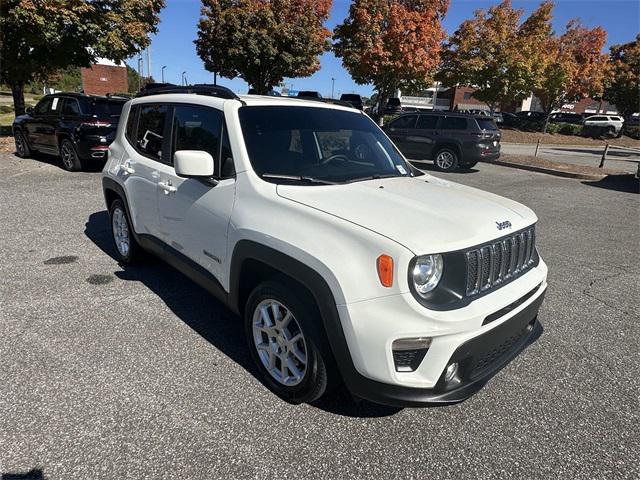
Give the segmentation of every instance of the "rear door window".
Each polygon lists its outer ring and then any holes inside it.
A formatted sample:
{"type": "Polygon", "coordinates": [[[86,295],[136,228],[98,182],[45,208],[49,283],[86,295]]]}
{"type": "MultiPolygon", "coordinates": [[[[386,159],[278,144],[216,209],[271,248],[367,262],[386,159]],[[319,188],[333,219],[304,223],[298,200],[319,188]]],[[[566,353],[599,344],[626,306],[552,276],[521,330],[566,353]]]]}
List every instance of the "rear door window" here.
{"type": "Polygon", "coordinates": [[[438,120],[438,116],[434,115],[420,115],[418,118],[417,129],[435,129],[437,125],[438,120]]]}
{"type": "Polygon", "coordinates": [[[407,116],[402,116],[391,122],[390,127],[392,129],[410,129],[414,128],[416,123],[417,117],[416,115],[405,115],[407,116]]]}
{"type": "Polygon", "coordinates": [[[63,101],[64,99],[60,97],[53,97],[52,100],[50,109],[49,114],[54,115],[55,115],[59,114],[62,108],[63,101]]]}
{"type": "Polygon", "coordinates": [[[167,105],[144,104],[140,106],[139,120],[136,135],[135,148],[142,154],[152,159],[160,161],[162,158],[162,149],[165,125],[168,109],[167,105]]]}
{"type": "Polygon", "coordinates": [[[74,98],[67,98],[64,100],[64,104],[62,108],[62,115],[75,116],[82,114],[80,108],[78,101],[74,98]]]}
{"type": "Polygon", "coordinates": [[[462,117],[445,117],[441,124],[441,129],[446,130],[465,130],[467,127],[467,119],[462,117]]]}

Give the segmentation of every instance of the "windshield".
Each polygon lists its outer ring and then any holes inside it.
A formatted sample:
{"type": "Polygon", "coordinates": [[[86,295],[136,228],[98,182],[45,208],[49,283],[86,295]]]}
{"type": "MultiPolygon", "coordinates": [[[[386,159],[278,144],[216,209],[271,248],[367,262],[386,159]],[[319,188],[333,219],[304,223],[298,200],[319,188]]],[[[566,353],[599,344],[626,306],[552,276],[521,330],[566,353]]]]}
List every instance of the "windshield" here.
{"type": "Polygon", "coordinates": [[[293,106],[244,106],[239,111],[240,122],[251,164],[256,173],[268,181],[300,181],[306,184],[327,183],[339,183],[393,176],[409,176],[410,169],[390,141],[366,115],[335,109],[293,106]]]}

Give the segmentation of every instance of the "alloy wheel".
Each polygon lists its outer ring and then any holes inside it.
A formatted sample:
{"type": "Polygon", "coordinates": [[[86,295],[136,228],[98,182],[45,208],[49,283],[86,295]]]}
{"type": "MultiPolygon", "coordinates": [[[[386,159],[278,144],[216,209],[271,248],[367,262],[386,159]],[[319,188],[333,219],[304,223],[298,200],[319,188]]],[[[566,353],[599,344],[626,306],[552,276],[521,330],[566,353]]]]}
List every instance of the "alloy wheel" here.
{"type": "Polygon", "coordinates": [[[16,133],[14,140],[15,140],[16,150],[19,156],[24,156],[25,154],[25,141],[21,133],[16,133]]]}
{"type": "Polygon", "coordinates": [[[437,156],[436,160],[436,164],[439,168],[443,170],[447,170],[451,168],[454,164],[455,158],[451,152],[447,151],[441,151],[437,156]]]}
{"type": "Polygon", "coordinates": [[[304,335],[297,321],[290,310],[276,299],[266,299],[259,303],[253,312],[253,339],[258,355],[263,366],[276,381],[285,386],[294,386],[299,384],[304,378],[307,368],[307,347],[304,335]]]}
{"type": "Polygon", "coordinates": [[[75,164],[75,153],[70,145],[66,142],[64,142],[61,147],[61,155],[62,161],[64,165],[67,169],[73,169],[75,164]]]}
{"type": "Polygon", "coordinates": [[[130,248],[130,242],[128,222],[124,211],[120,207],[116,207],[113,212],[112,217],[112,231],[115,244],[121,256],[126,258],[128,256],[130,248]]]}

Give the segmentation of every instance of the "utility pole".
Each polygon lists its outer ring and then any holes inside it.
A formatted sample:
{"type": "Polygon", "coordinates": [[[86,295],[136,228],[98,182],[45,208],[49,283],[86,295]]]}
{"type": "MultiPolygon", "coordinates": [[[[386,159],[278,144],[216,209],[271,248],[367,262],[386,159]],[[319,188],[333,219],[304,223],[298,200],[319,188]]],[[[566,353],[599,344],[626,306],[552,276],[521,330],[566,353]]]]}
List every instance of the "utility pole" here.
{"type": "Polygon", "coordinates": [[[141,53],[138,58],[138,82],[139,92],[142,88],[142,77],[143,71],[142,73],[143,65],[143,61],[141,53]]]}
{"type": "Polygon", "coordinates": [[[331,95],[331,99],[334,99],[334,94],[335,78],[333,77],[331,78],[332,84],[331,95]]]}
{"type": "Polygon", "coordinates": [[[436,106],[437,100],[438,90],[440,83],[441,82],[434,82],[435,88],[435,90],[432,98],[433,104],[432,110],[436,111],[436,106]]]}
{"type": "Polygon", "coordinates": [[[218,85],[217,84],[217,72],[214,72],[214,86],[218,85]]]}
{"type": "Polygon", "coordinates": [[[151,77],[152,74],[150,73],[152,72],[151,65],[151,51],[150,44],[147,48],[146,52],[147,56],[147,73],[148,81],[150,81],[151,77]]]}
{"type": "Polygon", "coordinates": [[[166,67],[166,65],[164,65],[163,67],[162,65],[161,71],[162,83],[165,83],[164,70],[166,67]]]}
{"type": "Polygon", "coordinates": [[[186,71],[183,71],[182,74],[181,84],[184,86],[186,86],[187,85],[186,80],[186,71]]]}

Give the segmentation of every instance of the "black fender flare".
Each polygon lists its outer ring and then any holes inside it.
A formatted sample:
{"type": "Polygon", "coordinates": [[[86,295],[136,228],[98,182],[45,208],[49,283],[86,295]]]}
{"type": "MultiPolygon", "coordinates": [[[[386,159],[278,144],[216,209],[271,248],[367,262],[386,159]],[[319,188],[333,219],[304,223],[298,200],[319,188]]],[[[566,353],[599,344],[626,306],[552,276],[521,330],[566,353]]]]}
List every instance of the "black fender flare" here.
{"type": "Polygon", "coordinates": [[[325,279],[316,271],[302,262],[268,246],[249,240],[240,240],[235,246],[233,251],[230,268],[230,277],[228,302],[230,308],[236,312],[240,312],[243,308],[240,304],[240,276],[244,262],[248,260],[258,261],[302,284],[312,295],[320,311],[324,329],[332,352],[337,365],[344,380],[346,381],[359,375],[356,370],[351,357],[338,312],[334,296],[325,279]]]}

